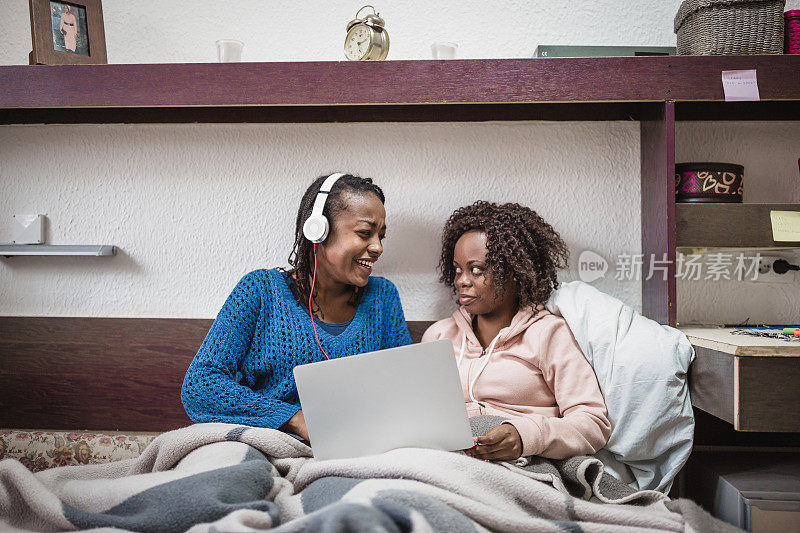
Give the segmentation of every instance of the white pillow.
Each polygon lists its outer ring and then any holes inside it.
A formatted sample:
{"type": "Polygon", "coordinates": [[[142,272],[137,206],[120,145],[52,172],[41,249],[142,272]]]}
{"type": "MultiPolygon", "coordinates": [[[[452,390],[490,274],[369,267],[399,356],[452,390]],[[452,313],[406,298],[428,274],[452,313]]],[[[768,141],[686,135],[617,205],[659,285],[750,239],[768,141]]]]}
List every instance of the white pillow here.
{"type": "Polygon", "coordinates": [[[687,379],[688,368],[694,357],[694,349],[682,332],[644,317],[621,301],[581,281],[560,284],[546,306],[551,312],[564,318],[581,348],[594,369],[607,405],[612,431],[608,444],[594,455],[603,462],[608,470],[635,489],[650,489],[668,492],[675,476],[688,458],[693,443],[694,421],[687,379]]]}

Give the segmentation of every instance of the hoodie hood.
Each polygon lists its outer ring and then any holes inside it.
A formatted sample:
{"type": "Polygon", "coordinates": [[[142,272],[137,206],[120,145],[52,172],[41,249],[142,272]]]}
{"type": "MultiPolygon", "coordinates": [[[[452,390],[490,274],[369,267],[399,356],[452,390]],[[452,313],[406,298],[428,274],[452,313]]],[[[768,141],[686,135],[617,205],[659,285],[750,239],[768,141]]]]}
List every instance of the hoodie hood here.
{"type": "MultiPolygon", "coordinates": [[[[519,310],[514,316],[509,326],[501,329],[498,335],[495,349],[511,344],[521,335],[527,330],[529,326],[543,317],[551,313],[546,310],[544,305],[539,305],[535,307],[526,307],[519,310]]],[[[473,315],[468,313],[465,307],[461,306],[452,315],[460,335],[466,335],[467,342],[475,345],[480,346],[472,326],[473,315]]]]}

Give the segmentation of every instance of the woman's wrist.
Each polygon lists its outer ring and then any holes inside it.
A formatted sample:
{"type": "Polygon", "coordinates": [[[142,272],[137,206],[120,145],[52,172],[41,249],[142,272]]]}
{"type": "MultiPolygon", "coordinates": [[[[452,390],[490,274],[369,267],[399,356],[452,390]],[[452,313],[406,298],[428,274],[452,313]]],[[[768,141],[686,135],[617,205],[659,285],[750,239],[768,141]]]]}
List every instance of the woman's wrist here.
{"type": "Polygon", "coordinates": [[[298,410],[295,414],[280,427],[280,429],[286,430],[297,433],[299,426],[298,422],[301,416],[302,411],[298,410]]]}
{"type": "Polygon", "coordinates": [[[293,421],[294,421],[294,414],[293,417],[288,420],[282,424],[279,428],[280,429],[286,431],[293,431],[295,428],[293,421]]]}

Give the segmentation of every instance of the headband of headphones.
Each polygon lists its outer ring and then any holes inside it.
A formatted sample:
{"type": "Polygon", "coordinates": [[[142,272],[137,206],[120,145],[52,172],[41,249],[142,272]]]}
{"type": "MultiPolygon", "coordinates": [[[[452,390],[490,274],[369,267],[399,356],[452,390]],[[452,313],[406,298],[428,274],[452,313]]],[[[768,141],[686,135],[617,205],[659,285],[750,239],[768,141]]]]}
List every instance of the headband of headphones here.
{"type": "Polygon", "coordinates": [[[326,217],[322,214],[329,194],[336,181],[345,175],[344,173],[334,173],[327,177],[321,186],[319,191],[316,196],[311,214],[304,224],[303,229],[304,236],[309,240],[315,243],[319,243],[325,240],[329,231],[329,222],[326,217]]]}
{"type": "Polygon", "coordinates": [[[335,173],[328,176],[321,186],[314,203],[311,216],[322,216],[323,210],[328,196],[332,188],[338,179],[345,175],[344,173],[335,173]]]}

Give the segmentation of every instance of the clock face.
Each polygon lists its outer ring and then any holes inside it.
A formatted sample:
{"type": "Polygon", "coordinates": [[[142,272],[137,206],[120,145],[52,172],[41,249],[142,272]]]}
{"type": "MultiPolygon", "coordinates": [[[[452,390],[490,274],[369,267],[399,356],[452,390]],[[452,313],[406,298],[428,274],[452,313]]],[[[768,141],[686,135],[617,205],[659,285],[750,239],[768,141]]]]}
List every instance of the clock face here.
{"type": "Polygon", "coordinates": [[[347,59],[352,60],[359,60],[365,56],[370,48],[371,38],[371,30],[362,23],[351,28],[347,35],[344,48],[347,59]]]}

